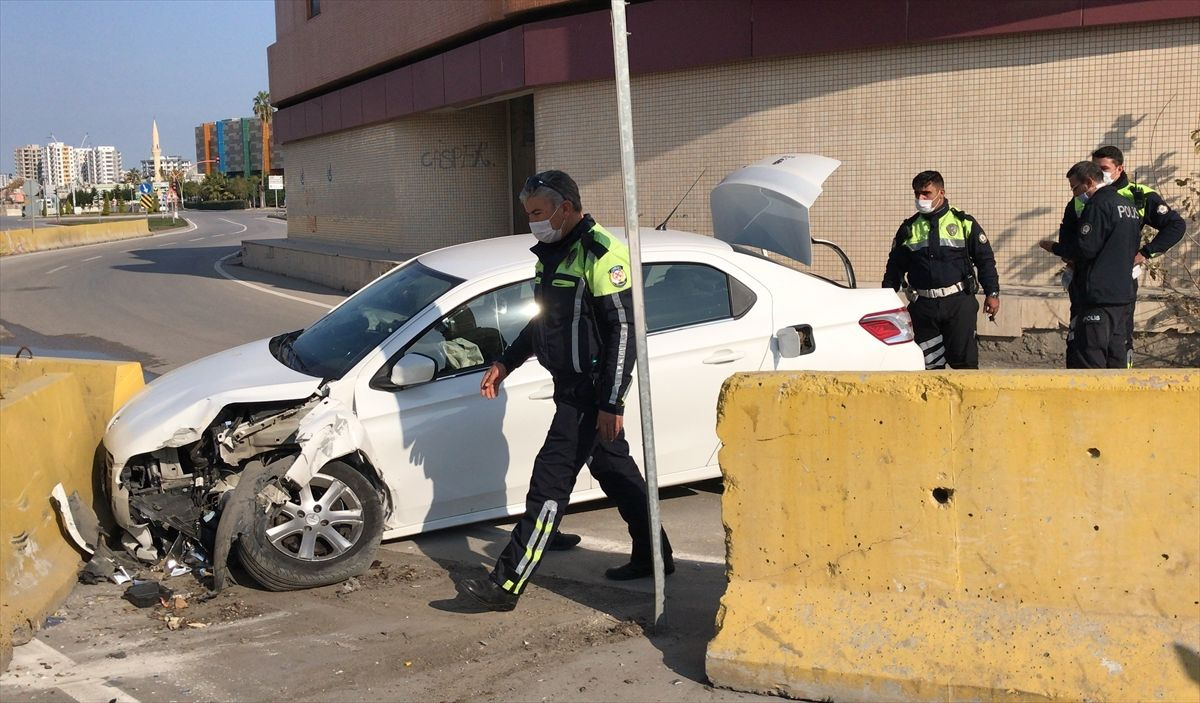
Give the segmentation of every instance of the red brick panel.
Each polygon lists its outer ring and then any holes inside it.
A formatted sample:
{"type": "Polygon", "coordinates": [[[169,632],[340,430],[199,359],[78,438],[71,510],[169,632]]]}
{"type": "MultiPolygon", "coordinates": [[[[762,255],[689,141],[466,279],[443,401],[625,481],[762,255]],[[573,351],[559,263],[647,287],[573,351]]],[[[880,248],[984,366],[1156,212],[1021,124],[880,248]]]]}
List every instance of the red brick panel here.
{"type": "Polygon", "coordinates": [[[1090,26],[1135,22],[1186,18],[1200,16],[1200,0],[1082,0],[1083,26],[1090,26]]]}
{"type": "Polygon", "coordinates": [[[479,43],[480,51],[481,89],[482,95],[495,95],[521,89],[525,86],[524,57],[524,27],[519,27],[482,39],[479,43]]]}
{"type": "Polygon", "coordinates": [[[304,107],[301,105],[280,109],[273,115],[274,135],[277,141],[281,143],[292,141],[298,138],[298,134],[293,126],[293,118],[297,112],[303,113],[304,107]]]}
{"type": "Polygon", "coordinates": [[[414,109],[412,66],[407,66],[388,73],[384,76],[386,83],[385,95],[386,117],[392,119],[412,113],[414,109]]]}
{"type": "Polygon", "coordinates": [[[632,73],[669,70],[741,60],[752,57],[752,37],[751,13],[753,5],[745,0],[661,0],[654,2],[628,6],[630,69],[632,73]]]}
{"type": "Polygon", "coordinates": [[[340,91],[334,91],[319,98],[321,104],[322,132],[330,132],[337,131],[343,128],[341,117],[341,100],[340,91]]]}
{"type": "Polygon", "coordinates": [[[364,123],[362,111],[362,103],[363,83],[358,83],[346,87],[339,91],[341,100],[342,129],[347,129],[360,126],[364,123]]]}
{"type": "Polygon", "coordinates": [[[609,11],[603,10],[526,25],[524,35],[525,83],[529,86],[541,85],[572,81],[581,81],[610,78],[614,75],[613,53],[609,11]]]}
{"type": "Polygon", "coordinates": [[[908,40],[915,42],[943,39],[1074,28],[1081,26],[1082,21],[1080,0],[1008,0],[1004,2],[993,0],[921,0],[908,3],[908,40]]]}
{"type": "Polygon", "coordinates": [[[369,124],[385,120],[387,116],[386,101],[386,90],[387,80],[386,76],[378,76],[367,80],[362,83],[362,114],[363,124],[369,124]]]}
{"type": "Polygon", "coordinates": [[[825,52],[904,43],[906,37],[906,16],[908,3],[896,0],[851,0],[807,2],[795,2],[791,0],[753,0],[752,36],[754,58],[803,53],[825,52]]]}
{"type": "Polygon", "coordinates": [[[413,111],[420,112],[446,106],[444,76],[444,54],[440,54],[412,65],[412,79],[413,111]]]}
{"type": "Polygon", "coordinates": [[[481,69],[480,62],[481,54],[479,42],[474,42],[465,46],[444,53],[444,102],[451,105],[479,100],[481,93],[481,69]]]}
{"type": "Polygon", "coordinates": [[[306,137],[323,133],[322,118],[322,100],[318,98],[304,102],[305,112],[305,126],[303,136],[306,137]]]}

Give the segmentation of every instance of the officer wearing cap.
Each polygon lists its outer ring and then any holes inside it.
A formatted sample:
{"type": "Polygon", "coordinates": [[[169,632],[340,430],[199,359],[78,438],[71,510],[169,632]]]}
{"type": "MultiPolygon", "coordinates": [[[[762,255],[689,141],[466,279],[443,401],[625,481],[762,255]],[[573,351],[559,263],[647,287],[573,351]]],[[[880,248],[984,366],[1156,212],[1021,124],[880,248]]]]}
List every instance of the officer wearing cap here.
{"type": "Polygon", "coordinates": [[[1125,368],[1128,363],[1128,338],[1136,286],[1130,267],[1138,250],[1143,219],[1136,206],[1121,194],[1115,184],[1103,185],[1104,173],[1094,162],[1085,161],[1075,164],[1067,176],[1083,185],[1081,195],[1086,204],[1079,216],[1077,228],[1062,230],[1059,242],[1041,241],[1041,247],[1074,263],[1074,275],[1070,284],[1073,312],[1067,339],[1067,368],[1125,368]]]}
{"type": "Polygon", "coordinates": [[[897,291],[906,284],[916,299],[907,307],[913,321],[915,337],[923,353],[927,369],[953,368],[960,369],[978,369],[976,322],[979,305],[975,295],[981,283],[985,293],[984,310],[992,318],[999,310],[999,281],[992,249],[985,233],[973,216],[949,206],[941,174],[935,171],[923,171],[912,182],[918,212],[903,222],[896,233],[886,267],[883,285],[897,291]]]}
{"type": "MultiPolygon", "coordinates": [[[[480,391],[485,398],[494,399],[504,378],[533,355],[553,375],[555,412],[547,437],[534,463],[525,510],[489,577],[459,581],[459,590],[483,608],[501,611],[513,609],[556,531],[566,509],[578,473],[585,462],[605,493],[615,502],[632,538],[632,554],[629,563],[605,571],[609,579],[626,580],[653,575],[646,483],[631,455],[623,431],[624,398],[630,384],[635,358],[628,247],[583,213],[577,184],[565,173],[550,169],[528,179],[519,195],[538,243],[530,250],[536,255],[535,294],[541,310],[485,374],[480,391]]],[[[667,575],[675,571],[669,543],[663,533],[664,564],[667,575]]]]}

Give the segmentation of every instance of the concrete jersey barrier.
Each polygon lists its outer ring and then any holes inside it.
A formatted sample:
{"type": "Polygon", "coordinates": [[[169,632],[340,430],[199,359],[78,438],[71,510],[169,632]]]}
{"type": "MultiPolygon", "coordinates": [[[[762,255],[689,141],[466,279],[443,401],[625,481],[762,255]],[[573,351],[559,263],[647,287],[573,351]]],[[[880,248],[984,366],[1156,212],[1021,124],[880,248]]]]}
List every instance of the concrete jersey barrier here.
{"type": "Polygon", "coordinates": [[[42,621],[68,595],[75,581],[82,554],[65,538],[50,496],[52,488],[60,482],[68,495],[75,492],[102,515],[107,514],[102,495],[95,494],[95,460],[107,421],[144,384],[139,363],[44,359],[4,359],[0,360],[0,530],[4,533],[0,546],[0,671],[7,666],[15,639],[18,644],[32,635],[42,621]]]}
{"type": "Polygon", "coordinates": [[[706,658],[707,674],[717,686],[810,699],[865,701],[997,700],[1200,701],[1200,376],[1194,371],[1022,372],[743,374],[729,380],[718,401],[729,582],[706,658]]]}
{"type": "Polygon", "coordinates": [[[63,248],[123,239],[147,236],[151,233],[146,218],[139,219],[124,219],[85,224],[62,226],[46,226],[33,229],[13,229],[0,232],[0,255],[6,255],[63,248]]]}

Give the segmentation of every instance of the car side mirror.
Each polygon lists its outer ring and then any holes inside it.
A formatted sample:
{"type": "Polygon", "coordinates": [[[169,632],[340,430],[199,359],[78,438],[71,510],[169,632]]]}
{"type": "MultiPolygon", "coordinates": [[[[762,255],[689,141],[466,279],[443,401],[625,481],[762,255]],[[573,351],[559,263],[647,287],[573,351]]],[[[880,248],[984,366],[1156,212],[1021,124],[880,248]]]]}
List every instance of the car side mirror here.
{"type": "Polygon", "coordinates": [[[806,354],[812,353],[815,349],[811,325],[798,325],[782,328],[777,331],[775,335],[780,356],[784,358],[794,358],[806,354]]]}
{"type": "Polygon", "coordinates": [[[423,384],[432,381],[437,371],[437,365],[434,359],[420,353],[410,352],[397,360],[390,371],[389,380],[394,387],[401,388],[423,384]]]}

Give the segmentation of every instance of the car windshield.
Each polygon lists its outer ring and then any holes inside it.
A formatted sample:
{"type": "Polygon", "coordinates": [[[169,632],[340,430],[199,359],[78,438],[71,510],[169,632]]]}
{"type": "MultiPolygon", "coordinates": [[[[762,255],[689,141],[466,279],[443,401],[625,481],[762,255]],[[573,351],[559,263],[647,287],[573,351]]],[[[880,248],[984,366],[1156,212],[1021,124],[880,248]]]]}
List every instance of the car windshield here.
{"type": "Polygon", "coordinates": [[[281,362],[304,373],[328,379],[340,378],[356,364],[409,320],[462,280],[434,270],[413,261],[397,269],[365,288],[334,310],[297,335],[293,333],[273,340],[272,349],[281,362]]]}

